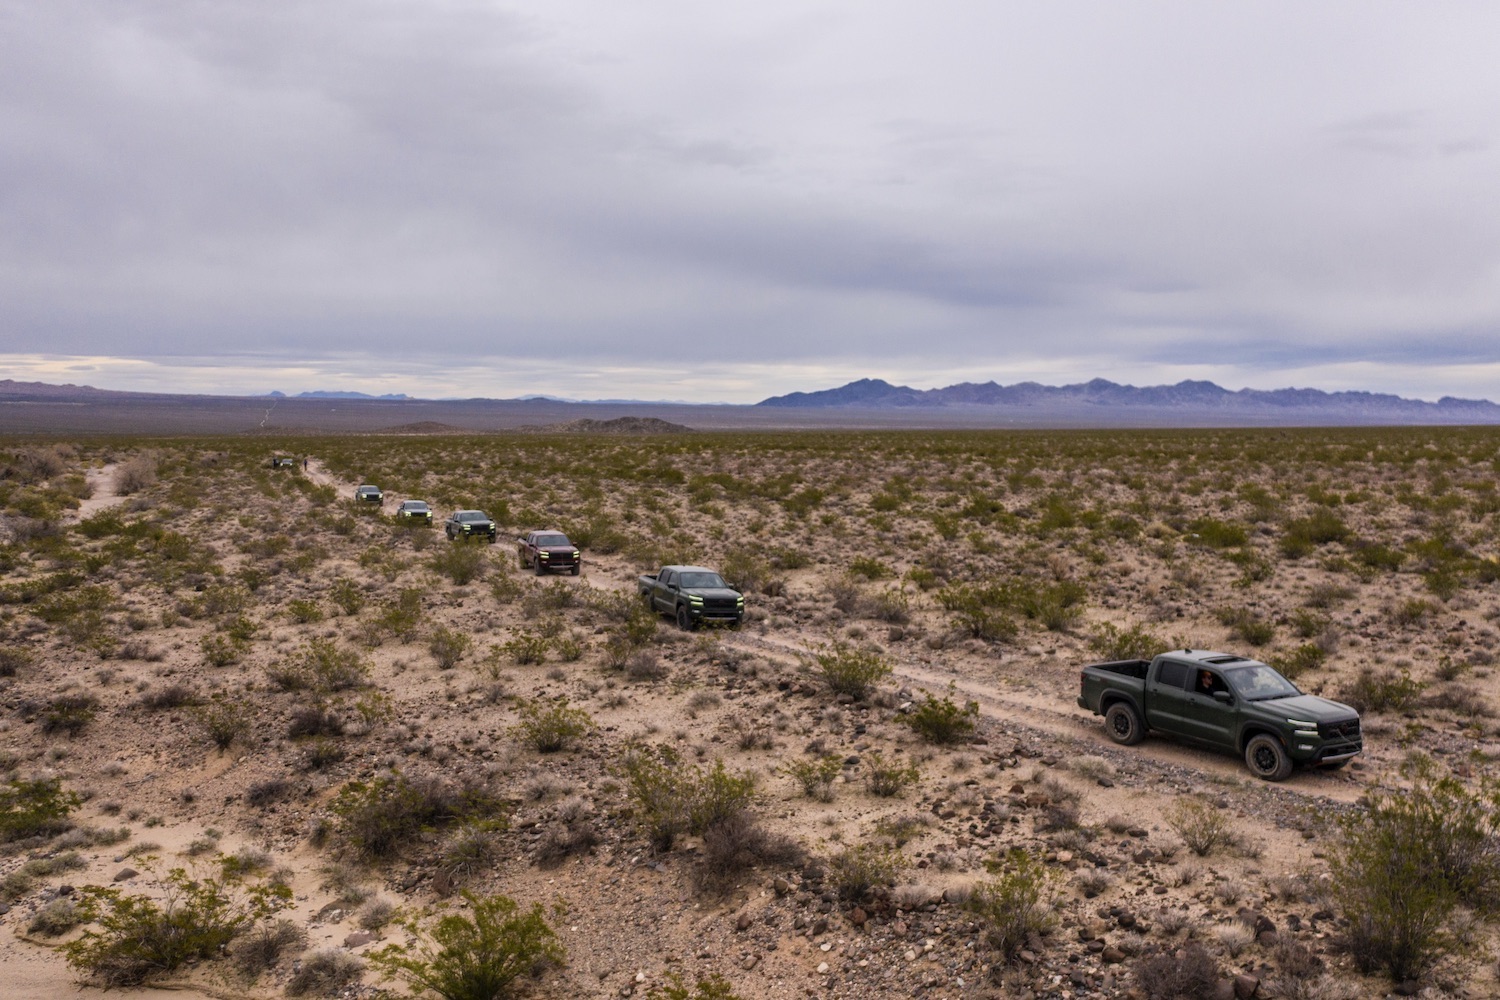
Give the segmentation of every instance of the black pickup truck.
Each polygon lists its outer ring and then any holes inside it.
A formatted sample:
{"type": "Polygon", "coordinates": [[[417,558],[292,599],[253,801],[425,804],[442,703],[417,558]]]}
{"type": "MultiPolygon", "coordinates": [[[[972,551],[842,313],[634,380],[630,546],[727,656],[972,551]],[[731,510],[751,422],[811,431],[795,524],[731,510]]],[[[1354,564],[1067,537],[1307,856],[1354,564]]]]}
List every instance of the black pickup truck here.
{"type": "Polygon", "coordinates": [[[457,510],[445,522],[445,533],[449,541],[484,539],[490,544],[494,544],[497,537],[497,526],[483,511],[473,510],[457,510]]]}
{"type": "Polygon", "coordinates": [[[728,586],[717,572],[697,566],[663,566],[656,575],[641,575],[638,580],[638,592],[652,610],[672,615],[682,630],[693,630],[703,621],[726,623],[735,628],[743,621],[745,606],[743,595],[728,586]]]}
{"type": "Polygon", "coordinates": [[[1342,766],[1363,750],[1359,715],[1353,707],[1303,693],[1267,664],[1235,655],[1201,650],[1182,650],[1160,654],[1152,660],[1129,660],[1098,663],[1082,668],[1078,706],[1104,716],[1106,734],[1119,745],[1138,744],[1150,730],[1241,755],[1250,771],[1264,780],[1283,781],[1298,764],[1334,769],[1342,766]]]}

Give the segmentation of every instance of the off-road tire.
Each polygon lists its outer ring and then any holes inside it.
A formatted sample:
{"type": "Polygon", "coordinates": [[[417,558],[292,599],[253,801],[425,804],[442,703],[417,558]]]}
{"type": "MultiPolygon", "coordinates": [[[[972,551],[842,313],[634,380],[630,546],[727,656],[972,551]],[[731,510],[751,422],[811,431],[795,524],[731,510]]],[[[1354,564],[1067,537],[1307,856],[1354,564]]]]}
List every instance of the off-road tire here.
{"type": "Polygon", "coordinates": [[[1134,745],[1140,743],[1145,737],[1145,727],[1137,711],[1128,702],[1120,701],[1111,705],[1105,714],[1105,728],[1107,736],[1114,742],[1121,745],[1134,745]]]}
{"type": "Polygon", "coordinates": [[[696,623],[689,611],[686,605],[678,605],[675,616],[678,627],[684,631],[693,631],[696,627],[696,623]]]}
{"type": "Polygon", "coordinates": [[[575,577],[580,575],[580,571],[581,567],[579,563],[575,563],[571,570],[571,575],[575,577]]]}
{"type": "Polygon", "coordinates": [[[541,564],[539,557],[536,562],[535,571],[535,575],[539,577],[544,576],[547,570],[546,564],[541,564]]]}
{"type": "Polygon", "coordinates": [[[1279,740],[1272,736],[1263,733],[1252,737],[1246,746],[1245,761],[1248,768],[1255,776],[1263,780],[1280,782],[1292,774],[1293,762],[1279,740]]]}

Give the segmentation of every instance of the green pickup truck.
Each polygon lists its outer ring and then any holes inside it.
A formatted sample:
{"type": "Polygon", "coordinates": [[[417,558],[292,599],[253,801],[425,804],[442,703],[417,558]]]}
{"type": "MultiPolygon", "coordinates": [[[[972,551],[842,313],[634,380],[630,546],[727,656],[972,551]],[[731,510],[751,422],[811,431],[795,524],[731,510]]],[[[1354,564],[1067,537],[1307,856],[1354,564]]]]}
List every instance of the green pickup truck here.
{"type": "Polygon", "coordinates": [[[1279,781],[1288,777],[1296,764],[1338,769],[1363,750],[1359,714],[1350,706],[1302,693],[1270,666],[1248,658],[1211,651],[1183,650],[1160,654],[1152,660],[1128,660],[1097,663],[1082,668],[1078,706],[1104,716],[1106,733],[1116,744],[1136,745],[1151,731],[1242,755],[1250,771],[1264,780],[1279,781]]]}
{"type": "Polygon", "coordinates": [[[672,615],[680,628],[686,631],[695,629],[701,622],[718,622],[737,628],[743,620],[745,611],[744,598],[739,592],[729,587],[716,571],[696,566],[669,565],[662,567],[656,575],[638,577],[638,593],[653,611],[672,615]]]}

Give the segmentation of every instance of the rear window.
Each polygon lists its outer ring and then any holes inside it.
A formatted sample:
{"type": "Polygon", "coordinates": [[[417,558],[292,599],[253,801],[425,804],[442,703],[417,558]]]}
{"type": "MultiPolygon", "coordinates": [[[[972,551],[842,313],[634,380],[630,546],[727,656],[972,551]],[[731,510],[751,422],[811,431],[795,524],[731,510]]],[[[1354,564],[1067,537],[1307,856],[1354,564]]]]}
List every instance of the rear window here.
{"type": "Polygon", "coordinates": [[[1158,668],[1158,683],[1163,686],[1179,688],[1184,688],[1189,671],[1186,665],[1172,661],[1163,661],[1158,668]]]}

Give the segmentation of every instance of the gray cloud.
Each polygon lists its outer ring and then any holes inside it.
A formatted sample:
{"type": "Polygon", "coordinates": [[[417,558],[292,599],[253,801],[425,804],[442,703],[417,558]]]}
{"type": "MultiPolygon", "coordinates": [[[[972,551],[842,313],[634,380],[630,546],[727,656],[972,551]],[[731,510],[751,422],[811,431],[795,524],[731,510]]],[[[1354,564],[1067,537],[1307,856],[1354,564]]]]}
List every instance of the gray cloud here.
{"type": "Polygon", "coordinates": [[[294,3],[0,0],[0,323],[13,356],[145,359],[164,381],[213,357],[259,372],[364,381],[405,371],[437,393],[477,357],[527,373],[530,391],[574,392],[560,382],[615,380],[614,396],[665,386],[685,398],[759,397],[817,376],[965,372],[980,380],[1014,371],[1171,374],[1198,364],[1233,386],[1383,365],[1381,379],[1405,366],[1415,395],[1471,385],[1463,367],[1500,362],[1500,227],[1489,208],[1500,201],[1500,74],[1488,52],[1500,15],[1487,4],[1445,5],[1440,15],[1401,4],[948,5],[919,14],[905,3],[617,4],[564,0],[539,8],[452,0],[294,3]],[[668,355],[682,372],[643,376],[668,355]]]}

